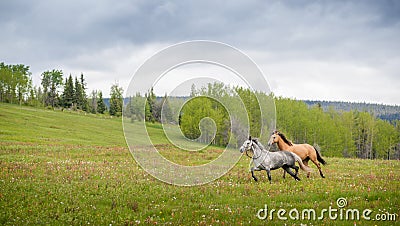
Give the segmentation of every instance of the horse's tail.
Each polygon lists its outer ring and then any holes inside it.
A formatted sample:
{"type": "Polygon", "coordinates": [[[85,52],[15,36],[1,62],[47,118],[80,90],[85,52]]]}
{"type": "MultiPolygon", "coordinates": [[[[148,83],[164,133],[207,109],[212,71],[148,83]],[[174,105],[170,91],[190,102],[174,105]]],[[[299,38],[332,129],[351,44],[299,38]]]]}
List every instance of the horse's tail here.
{"type": "Polygon", "coordinates": [[[328,163],[323,159],[319,150],[314,146],[313,146],[315,150],[317,155],[317,159],[320,163],[324,165],[328,163]]]}
{"type": "Polygon", "coordinates": [[[313,170],[309,167],[303,164],[302,159],[296,154],[292,152],[291,153],[295,159],[295,161],[299,163],[300,167],[303,171],[310,172],[313,170]]]}

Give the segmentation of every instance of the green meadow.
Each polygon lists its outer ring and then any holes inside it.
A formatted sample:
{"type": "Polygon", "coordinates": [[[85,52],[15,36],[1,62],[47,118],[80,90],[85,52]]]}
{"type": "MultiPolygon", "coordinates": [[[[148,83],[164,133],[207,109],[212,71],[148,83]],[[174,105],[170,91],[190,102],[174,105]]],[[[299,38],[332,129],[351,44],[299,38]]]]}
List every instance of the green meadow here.
{"type": "MultiPolygon", "coordinates": [[[[5,225],[135,225],[139,224],[180,225],[314,225],[395,225],[400,223],[400,160],[370,160],[324,157],[329,164],[322,168],[327,178],[323,179],[318,174],[315,166],[310,164],[314,171],[310,178],[306,178],[304,172],[300,172],[301,181],[297,182],[292,178],[282,179],[282,170],[272,171],[272,184],[269,183],[265,172],[256,172],[260,182],[254,182],[249,172],[249,158],[243,156],[233,168],[221,178],[202,186],[185,187],[170,185],[157,180],[147,173],[136,163],[127,146],[123,132],[121,118],[113,118],[97,115],[66,111],[55,111],[0,103],[0,224],[5,225]],[[304,209],[315,209],[316,219],[301,216],[304,209]],[[359,219],[349,216],[346,220],[346,211],[356,209],[361,213],[359,219]],[[347,204],[340,209],[336,201],[340,198],[346,198],[347,204]],[[269,216],[261,221],[258,216],[263,216],[266,211],[261,211],[267,204],[269,216]],[[328,210],[337,209],[336,215],[329,216],[328,210]],[[369,219],[361,217],[366,212],[369,219]],[[296,220],[296,212],[301,212],[296,220]],[[278,217],[287,217],[285,221],[278,217]]],[[[162,155],[175,162],[188,165],[195,165],[207,163],[219,155],[224,150],[216,146],[212,146],[197,152],[183,152],[167,142],[160,124],[148,124],[148,131],[152,140],[162,155]]]]}

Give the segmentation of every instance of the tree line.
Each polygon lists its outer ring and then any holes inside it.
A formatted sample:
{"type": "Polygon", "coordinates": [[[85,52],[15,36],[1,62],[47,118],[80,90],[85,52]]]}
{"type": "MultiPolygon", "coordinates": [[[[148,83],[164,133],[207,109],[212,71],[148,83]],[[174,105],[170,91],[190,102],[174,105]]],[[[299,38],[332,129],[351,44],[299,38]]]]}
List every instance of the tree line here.
{"type": "Polygon", "coordinates": [[[62,70],[55,69],[51,70],[47,70],[41,73],[41,82],[39,86],[33,86],[32,81],[32,74],[29,70],[30,67],[22,64],[12,65],[8,65],[1,61],[0,66],[0,102],[11,103],[15,103],[38,107],[44,107],[53,109],[58,108],[64,110],[82,111],[97,114],[108,114],[114,116],[121,116],[123,105],[123,89],[116,84],[113,84],[110,89],[110,106],[108,109],[104,101],[103,95],[101,90],[93,90],[89,96],[87,94],[87,86],[83,72],[79,77],[70,75],[64,78],[64,74],[62,70]]]}
{"type": "Polygon", "coordinates": [[[110,105],[108,109],[105,104],[101,90],[93,90],[88,96],[85,78],[83,72],[79,77],[70,75],[64,77],[63,71],[55,69],[44,71],[41,75],[41,82],[39,86],[33,86],[31,76],[30,67],[22,64],[10,65],[0,62],[0,102],[28,105],[38,107],[54,108],[120,116],[124,109],[124,117],[130,118],[132,122],[137,121],[145,121],[151,123],[167,123],[179,126],[185,136],[191,139],[198,138],[203,130],[202,142],[224,146],[232,139],[234,144],[239,145],[249,134],[254,137],[261,137],[262,141],[266,144],[271,127],[275,122],[267,121],[272,115],[262,117],[261,112],[272,114],[270,100],[274,101],[276,108],[276,127],[295,143],[308,143],[319,146],[325,156],[341,156],[373,159],[377,158],[386,159],[400,159],[400,120],[385,121],[379,118],[369,111],[355,110],[337,110],[332,107],[324,108],[318,102],[310,106],[303,102],[288,98],[276,97],[272,94],[259,93],[246,88],[225,86],[221,83],[214,83],[198,89],[193,85],[190,95],[186,97],[157,97],[152,89],[143,95],[139,93],[126,99],[127,103],[124,107],[123,89],[116,84],[112,85],[110,89],[110,105]],[[248,118],[249,124],[249,130],[244,129],[248,118]],[[214,123],[209,120],[201,120],[206,117],[213,119],[214,123]],[[216,100],[221,100],[224,104],[220,103],[216,100]]]}
{"type": "MultiPolygon", "coordinates": [[[[245,118],[249,118],[250,128],[249,134],[254,137],[259,137],[261,132],[268,135],[263,137],[261,142],[266,143],[270,132],[265,128],[260,128],[260,125],[268,126],[271,122],[266,121],[261,123],[266,117],[261,117],[261,108],[268,107],[268,100],[274,100],[276,108],[276,128],[287,135],[294,143],[309,143],[320,148],[323,155],[341,157],[353,157],[369,159],[400,159],[400,121],[396,120],[389,122],[376,117],[371,113],[367,111],[352,110],[348,111],[337,111],[333,107],[325,110],[317,103],[310,107],[302,101],[294,100],[289,98],[277,97],[272,94],[259,93],[240,87],[231,87],[218,83],[214,83],[200,89],[193,87],[189,97],[156,97],[152,88],[143,96],[139,93],[129,99],[125,116],[131,118],[132,121],[143,120],[150,123],[167,123],[179,125],[183,133],[187,138],[194,139],[198,138],[203,130],[201,142],[224,146],[228,143],[229,139],[233,139],[239,147],[248,134],[243,130],[245,118]],[[207,121],[200,123],[204,117],[212,118],[215,125],[207,121]],[[225,100],[226,106],[222,106],[216,99],[225,100]],[[238,95],[243,101],[242,105],[236,100],[238,95]],[[145,104],[145,114],[139,108],[145,104]],[[244,108],[247,116],[238,112],[244,108]],[[230,116],[225,108],[232,109],[230,116]],[[212,132],[215,127],[215,136],[212,132]]],[[[272,111],[262,111],[268,114],[272,111]]]]}
{"type": "Polygon", "coordinates": [[[309,108],[307,104],[302,101],[293,100],[288,98],[276,97],[277,119],[277,127],[296,143],[308,143],[320,146],[322,152],[329,156],[335,156],[354,157],[372,159],[400,159],[400,120],[395,120],[390,123],[374,116],[374,115],[367,111],[349,110],[351,111],[337,111],[332,107],[325,111],[322,108],[318,103],[309,108]]]}

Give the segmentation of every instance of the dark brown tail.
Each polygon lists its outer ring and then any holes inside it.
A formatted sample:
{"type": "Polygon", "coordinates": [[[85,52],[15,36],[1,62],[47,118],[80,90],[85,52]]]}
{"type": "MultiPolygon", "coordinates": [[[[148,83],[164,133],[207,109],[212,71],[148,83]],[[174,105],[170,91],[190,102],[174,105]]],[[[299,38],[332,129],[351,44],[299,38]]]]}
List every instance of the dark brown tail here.
{"type": "Polygon", "coordinates": [[[314,148],[316,152],[317,156],[317,160],[322,164],[324,165],[328,163],[322,158],[322,157],[319,150],[314,146],[314,148]]]}

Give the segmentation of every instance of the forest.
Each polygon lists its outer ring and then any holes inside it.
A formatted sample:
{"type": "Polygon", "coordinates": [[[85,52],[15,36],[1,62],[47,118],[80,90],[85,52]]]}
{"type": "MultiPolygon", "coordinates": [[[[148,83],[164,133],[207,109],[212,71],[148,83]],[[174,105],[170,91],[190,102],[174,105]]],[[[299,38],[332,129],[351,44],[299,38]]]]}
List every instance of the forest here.
{"type": "MultiPolygon", "coordinates": [[[[123,114],[134,123],[141,120],[150,123],[166,123],[174,125],[179,125],[184,135],[190,139],[197,139],[203,131],[200,142],[221,146],[225,146],[232,140],[235,145],[239,145],[248,134],[254,137],[259,137],[262,133],[261,142],[266,142],[272,129],[276,127],[295,143],[309,143],[318,147],[325,156],[364,158],[368,159],[400,159],[400,121],[393,117],[386,121],[370,108],[366,109],[336,109],[332,107],[326,107],[325,101],[307,102],[281,97],[277,97],[272,93],[267,94],[257,92],[241,87],[232,87],[219,83],[208,84],[208,86],[197,88],[193,86],[190,94],[185,97],[156,96],[153,89],[144,94],[138,93],[134,96],[123,99],[123,89],[117,84],[112,84],[110,90],[109,108],[106,106],[101,90],[94,90],[87,95],[87,86],[83,72],[79,77],[65,76],[62,70],[55,69],[44,71],[41,75],[41,85],[33,86],[29,66],[21,64],[15,65],[8,65],[0,62],[0,102],[10,103],[52,109],[78,111],[96,114],[104,114],[119,117],[123,114]],[[208,117],[213,120],[201,120],[208,117]],[[268,115],[261,116],[261,111],[268,115]],[[276,121],[269,120],[276,117],[276,121]]],[[[396,106],[387,106],[383,105],[380,109],[389,109],[392,116],[398,114],[396,106]]],[[[383,110],[381,115],[385,115],[389,110],[383,110]]]]}
{"type": "MultiPolygon", "coordinates": [[[[250,136],[259,137],[261,130],[260,126],[262,120],[259,106],[263,107],[268,99],[273,99],[276,107],[276,128],[282,132],[295,143],[309,143],[319,148],[324,156],[339,157],[352,157],[368,159],[400,159],[400,120],[385,121],[375,116],[369,111],[350,110],[346,111],[329,108],[325,110],[317,103],[311,106],[302,101],[281,97],[277,97],[272,94],[259,93],[240,87],[230,87],[219,83],[215,83],[199,89],[193,89],[189,97],[156,97],[152,89],[142,97],[139,93],[134,97],[130,97],[126,107],[125,116],[131,118],[131,121],[144,120],[151,123],[163,123],[178,124],[186,137],[192,139],[198,138],[203,130],[206,134],[202,142],[225,146],[229,139],[234,139],[239,146],[245,137],[240,127],[244,120],[240,119],[240,115],[226,109],[236,109],[244,108],[238,102],[236,96],[240,97],[244,103],[250,124],[250,136]],[[204,117],[212,118],[216,128],[215,137],[213,131],[213,126],[210,122],[200,123],[204,117]],[[219,104],[215,99],[226,100],[224,105],[219,104]],[[137,111],[145,104],[145,113],[137,111]],[[257,100],[263,104],[256,105],[257,100]]],[[[270,136],[261,139],[265,144],[270,136]]],[[[268,126],[269,121],[263,124],[268,126]]]]}
{"type": "Polygon", "coordinates": [[[22,64],[12,65],[8,65],[0,61],[0,102],[32,106],[37,107],[44,107],[50,109],[55,109],[79,111],[96,114],[102,114],[106,113],[113,116],[121,116],[123,103],[123,89],[116,84],[112,84],[110,91],[110,105],[107,109],[101,90],[93,90],[89,95],[86,93],[87,85],[83,73],[79,77],[70,75],[64,78],[64,74],[62,70],[55,69],[44,71],[41,75],[41,83],[38,87],[33,85],[31,76],[30,67],[22,64]]]}

